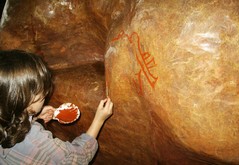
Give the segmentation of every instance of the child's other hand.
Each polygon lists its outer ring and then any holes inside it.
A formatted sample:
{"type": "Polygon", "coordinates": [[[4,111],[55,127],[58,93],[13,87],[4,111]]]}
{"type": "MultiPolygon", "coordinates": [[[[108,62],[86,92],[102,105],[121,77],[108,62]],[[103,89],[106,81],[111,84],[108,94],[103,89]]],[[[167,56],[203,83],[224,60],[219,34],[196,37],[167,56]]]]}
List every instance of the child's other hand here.
{"type": "Polygon", "coordinates": [[[110,98],[106,98],[108,99],[101,100],[99,104],[95,115],[95,119],[99,121],[99,122],[103,122],[110,117],[113,113],[112,108],[113,108],[113,104],[110,98]]]}
{"type": "Polygon", "coordinates": [[[51,106],[44,106],[41,112],[37,117],[37,118],[42,119],[43,119],[45,123],[50,122],[48,121],[52,120],[55,109],[56,108],[54,108],[51,106]]]}

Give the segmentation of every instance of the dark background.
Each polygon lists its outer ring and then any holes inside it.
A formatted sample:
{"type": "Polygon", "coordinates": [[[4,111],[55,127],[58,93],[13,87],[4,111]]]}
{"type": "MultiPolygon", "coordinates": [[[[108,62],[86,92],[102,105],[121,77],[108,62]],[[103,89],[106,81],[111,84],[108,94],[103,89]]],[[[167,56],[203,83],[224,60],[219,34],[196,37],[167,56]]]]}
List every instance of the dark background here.
{"type": "Polygon", "coordinates": [[[0,16],[1,18],[3,8],[6,1],[7,0],[0,0],[0,16]]]}

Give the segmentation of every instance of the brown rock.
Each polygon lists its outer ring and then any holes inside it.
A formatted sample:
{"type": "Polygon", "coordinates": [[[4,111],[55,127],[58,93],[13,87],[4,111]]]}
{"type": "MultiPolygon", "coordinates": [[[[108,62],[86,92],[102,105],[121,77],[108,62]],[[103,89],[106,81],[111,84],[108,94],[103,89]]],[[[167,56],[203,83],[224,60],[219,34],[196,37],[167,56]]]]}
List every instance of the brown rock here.
{"type": "Polygon", "coordinates": [[[2,25],[3,29],[1,33],[0,49],[22,49],[42,54],[51,67],[56,69],[61,68],[67,68],[76,66],[82,63],[86,63],[98,61],[103,61],[103,57],[106,34],[106,29],[94,20],[94,18],[90,15],[85,1],[59,1],[55,0],[51,1],[43,1],[39,0],[31,1],[24,0],[26,1],[17,2],[13,0],[8,0],[9,8],[5,8],[7,14],[6,19],[2,25]]]}
{"type": "MultiPolygon", "coordinates": [[[[186,148],[186,152],[193,152],[231,162],[238,162],[239,150],[239,118],[238,107],[239,99],[238,90],[239,70],[237,53],[239,48],[237,44],[238,40],[238,27],[239,19],[237,10],[239,3],[235,1],[229,3],[218,1],[209,2],[203,1],[188,1],[186,4],[181,1],[173,2],[145,1],[137,4],[134,10],[134,15],[130,13],[123,20],[118,27],[114,28],[109,38],[107,52],[105,56],[106,66],[106,75],[110,89],[110,93],[119,109],[124,112],[124,117],[129,115],[131,120],[140,115],[132,117],[131,113],[135,113],[144,114],[144,119],[141,117],[140,125],[135,124],[135,128],[140,128],[146,125],[150,132],[144,130],[143,132],[150,135],[153,150],[164,155],[165,153],[160,144],[161,139],[161,135],[157,133],[163,123],[165,126],[163,131],[168,133],[170,140],[181,148],[186,148]],[[139,108],[132,108],[128,104],[133,107],[137,104],[139,108]],[[146,108],[139,104],[148,105],[146,108]]],[[[200,155],[195,158],[201,159],[200,155]]]]}

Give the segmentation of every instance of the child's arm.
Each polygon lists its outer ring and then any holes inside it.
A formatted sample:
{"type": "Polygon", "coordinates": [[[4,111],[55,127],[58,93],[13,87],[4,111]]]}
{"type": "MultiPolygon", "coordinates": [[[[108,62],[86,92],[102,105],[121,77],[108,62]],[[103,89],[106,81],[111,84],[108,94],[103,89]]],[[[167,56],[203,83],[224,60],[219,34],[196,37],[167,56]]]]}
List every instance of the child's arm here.
{"type": "Polygon", "coordinates": [[[93,121],[88,130],[86,133],[91,136],[95,138],[97,138],[98,135],[102,126],[106,120],[107,119],[111,116],[113,112],[112,113],[113,104],[110,99],[111,98],[108,98],[104,100],[101,100],[98,107],[94,118],[93,121]]]}

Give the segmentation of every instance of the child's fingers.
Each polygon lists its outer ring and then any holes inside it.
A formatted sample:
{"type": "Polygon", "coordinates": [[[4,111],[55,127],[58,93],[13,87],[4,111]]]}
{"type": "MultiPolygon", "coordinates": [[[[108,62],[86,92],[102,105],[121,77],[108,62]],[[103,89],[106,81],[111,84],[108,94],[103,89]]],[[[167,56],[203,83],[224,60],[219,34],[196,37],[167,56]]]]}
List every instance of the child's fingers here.
{"type": "Polygon", "coordinates": [[[105,104],[105,108],[109,108],[109,106],[111,102],[110,98],[108,98],[106,103],[105,104]]]}
{"type": "Polygon", "coordinates": [[[111,111],[113,108],[113,103],[111,101],[110,106],[111,111]]]}
{"type": "Polygon", "coordinates": [[[113,112],[113,103],[111,102],[109,106],[109,112],[112,116],[113,112]]]}
{"type": "Polygon", "coordinates": [[[105,100],[101,100],[98,107],[102,108],[107,100],[108,99],[103,99],[105,100]]]}
{"type": "Polygon", "coordinates": [[[47,106],[47,110],[53,112],[55,111],[55,108],[51,106],[47,106]]]}
{"type": "Polygon", "coordinates": [[[113,105],[114,104],[110,101],[109,101],[106,106],[105,109],[106,114],[107,112],[107,116],[111,116],[113,113],[113,109],[112,111],[113,105]]]}
{"type": "Polygon", "coordinates": [[[55,111],[55,109],[50,109],[50,114],[53,115],[55,111]]]}

